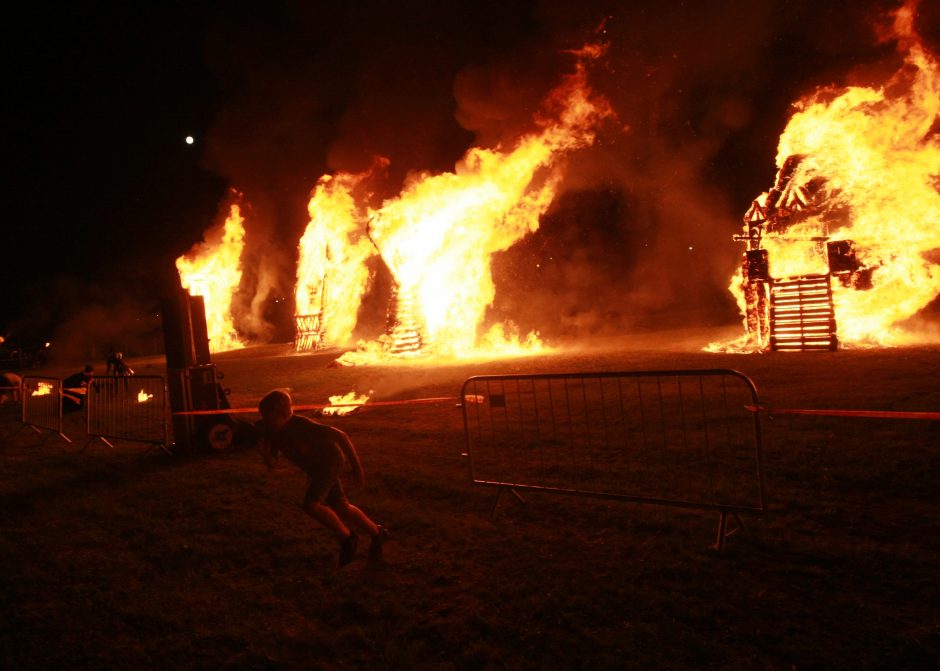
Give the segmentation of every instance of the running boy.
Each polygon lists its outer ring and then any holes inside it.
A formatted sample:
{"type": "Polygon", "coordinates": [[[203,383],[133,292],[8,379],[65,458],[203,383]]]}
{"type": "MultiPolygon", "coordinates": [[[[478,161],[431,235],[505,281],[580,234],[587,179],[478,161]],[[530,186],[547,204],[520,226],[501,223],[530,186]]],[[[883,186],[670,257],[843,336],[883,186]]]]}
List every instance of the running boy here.
{"type": "Polygon", "coordinates": [[[351,465],[353,485],[360,486],[364,483],[363,471],[356,449],[347,435],[340,430],[292,413],[292,400],[284,390],[273,390],[258,403],[265,435],[259,443],[259,450],[266,465],[272,469],[280,452],[308,475],[308,486],[303,503],[304,511],[334,534],[340,542],[339,565],[343,566],[352,561],[356,553],[358,538],[356,531],[367,534],[372,538],[368,555],[373,559],[381,558],[382,548],[389,535],[385,528],[376,524],[360,509],[347,501],[339,476],[345,461],[351,465]]]}

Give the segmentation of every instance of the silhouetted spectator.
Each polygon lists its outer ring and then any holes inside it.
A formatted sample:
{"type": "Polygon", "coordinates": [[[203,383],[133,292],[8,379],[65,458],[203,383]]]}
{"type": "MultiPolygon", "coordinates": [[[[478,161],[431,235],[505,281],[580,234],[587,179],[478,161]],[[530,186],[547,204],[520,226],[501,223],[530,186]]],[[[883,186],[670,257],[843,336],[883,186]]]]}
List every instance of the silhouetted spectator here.
{"type": "Polygon", "coordinates": [[[0,405],[5,404],[9,399],[17,403],[20,399],[22,379],[18,374],[10,372],[0,373],[0,405]]]}
{"type": "Polygon", "coordinates": [[[266,395],[259,404],[264,434],[257,446],[266,465],[273,469],[280,452],[308,475],[308,485],[302,506],[306,513],[333,533],[340,543],[339,565],[346,565],[354,558],[359,540],[355,529],[372,537],[369,558],[380,559],[382,547],[389,537],[388,530],[374,522],[360,509],[348,501],[339,478],[345,463],[352,467],[353,484],[361,486],[364,480],[363,471],[356,449],[347,435],[339,429],[293,414],[291,398],[285,391],[275,390],[266,395]]]}
{"type": "Polygon", "coordinates": [[[128,366],[124,360],[122,352],[113,352],[107,359],[107,367],[106,374],[112,374],[116,376],[126,376],[133,375],[134,371],[128,366]]]}
{"type": "Polygon", "coordinates": [[[77,372],[63,380],[62,387],[63,411],[73,411],[84,407],[87,389],[94,374],[93,366],[89,364],[84,367],[83,371],[77,372]]]}

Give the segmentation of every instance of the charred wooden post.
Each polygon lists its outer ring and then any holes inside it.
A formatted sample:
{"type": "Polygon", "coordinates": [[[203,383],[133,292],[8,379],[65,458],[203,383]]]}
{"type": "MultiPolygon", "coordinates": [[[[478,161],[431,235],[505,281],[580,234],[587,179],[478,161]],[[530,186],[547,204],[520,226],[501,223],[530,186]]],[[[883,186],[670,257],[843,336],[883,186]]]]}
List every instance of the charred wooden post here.
{"type": "Polygon", "coordinates": [[[389,350],[393,355],[408,356],[414,356],[423,354],[428,344],[426,333],[421,320],[413,290],[404,288],[396,284],[391,295],[388,324],[389,350]]]}

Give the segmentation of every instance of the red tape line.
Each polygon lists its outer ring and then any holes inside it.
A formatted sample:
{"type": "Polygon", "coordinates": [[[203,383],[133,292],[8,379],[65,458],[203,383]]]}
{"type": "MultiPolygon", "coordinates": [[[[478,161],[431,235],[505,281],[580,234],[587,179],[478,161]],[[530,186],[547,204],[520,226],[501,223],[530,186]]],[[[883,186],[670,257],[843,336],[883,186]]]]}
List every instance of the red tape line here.
{"type": "MultiPolygon", "coordinates": [[[[399,401],[383,401],[362,403],[334,404],[305,404],[292,406],[294,411],[311,410],[329,408],[349,408],[378,407],[408,405],[429,404],[458,401],[459,397],[432,397],[434,398],[414,399],[399,401]]],[[[173,416],[185,416],[254,413],[258,413],[257,408],[238,408],[234,409],[228,409],[173,412],[173,416]]]]}
{"type": "Polygon", "coordinates": [[[865,410],[831,410],[809,409],[786,409],[772,408],[768,406],[754,406],[750,405],[744,407],[750,412],[765,411],[770,415],[786,415],[784,414],[848,417],[861,417],[895,419],[940,420],[940,412],[883,411],[865,410]]]}

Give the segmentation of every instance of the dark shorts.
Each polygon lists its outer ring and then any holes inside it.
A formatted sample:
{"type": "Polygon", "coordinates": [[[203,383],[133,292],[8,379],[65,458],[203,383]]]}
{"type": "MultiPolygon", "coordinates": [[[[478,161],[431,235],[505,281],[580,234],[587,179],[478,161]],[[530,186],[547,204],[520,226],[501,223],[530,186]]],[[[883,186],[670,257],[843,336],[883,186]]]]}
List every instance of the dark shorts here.
{"type": "Polygon", "coordinates": [[[313,472],[308,471],[308,484],[303,503],[305,509],[313,500],[333,508],[342,505],[347,500],[339,478],[344,462],[341,455],[337,450],[336,457],[325,461],[313,472]]]}

